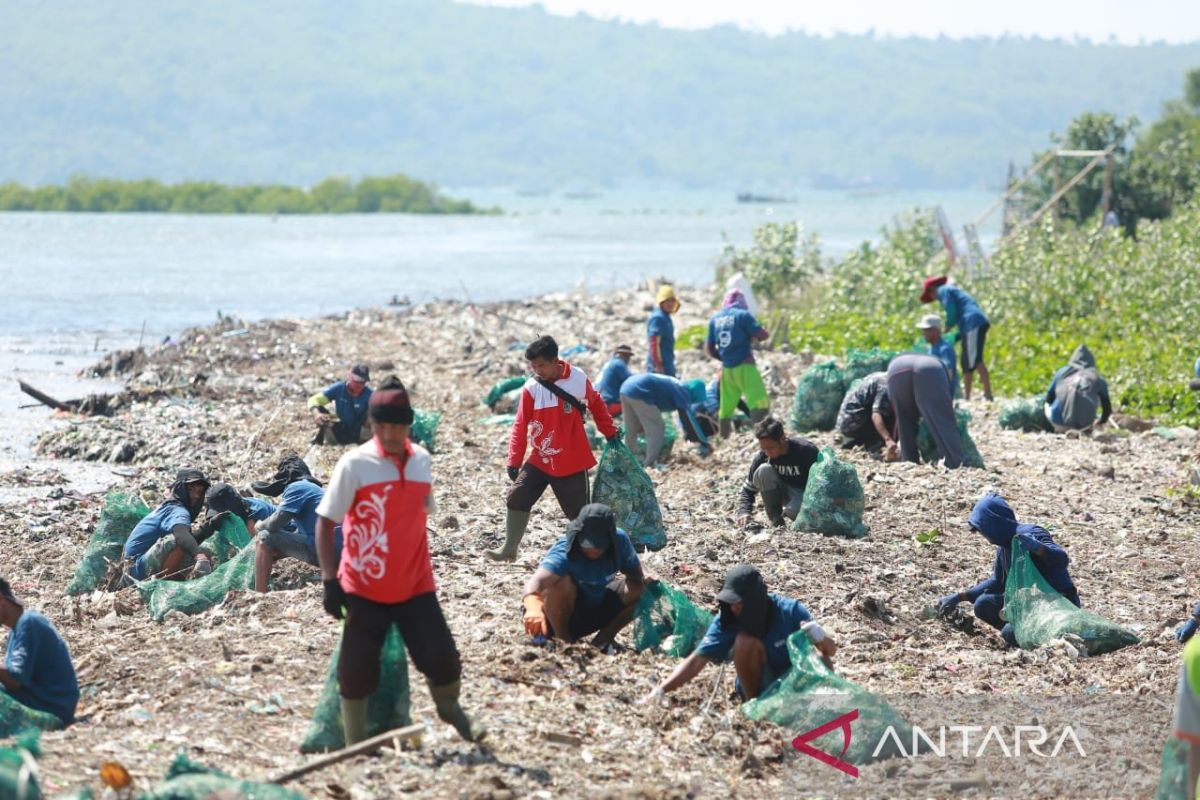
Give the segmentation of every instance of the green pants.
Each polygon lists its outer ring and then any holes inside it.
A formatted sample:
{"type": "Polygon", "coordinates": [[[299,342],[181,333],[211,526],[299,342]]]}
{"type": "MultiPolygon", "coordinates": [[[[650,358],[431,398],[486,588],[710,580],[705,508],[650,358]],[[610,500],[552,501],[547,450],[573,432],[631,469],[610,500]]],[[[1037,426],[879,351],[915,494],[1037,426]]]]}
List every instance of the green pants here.
{"type": "Polygon", "coordinates": [[[758,370],[756,364],[751,363],[732,367],[723,367],[720,382],[720,401],[718,419],[732,419],[740,399],[744,396],[750,410],[769,409],[770,403],[761,375],[758,370]]]}

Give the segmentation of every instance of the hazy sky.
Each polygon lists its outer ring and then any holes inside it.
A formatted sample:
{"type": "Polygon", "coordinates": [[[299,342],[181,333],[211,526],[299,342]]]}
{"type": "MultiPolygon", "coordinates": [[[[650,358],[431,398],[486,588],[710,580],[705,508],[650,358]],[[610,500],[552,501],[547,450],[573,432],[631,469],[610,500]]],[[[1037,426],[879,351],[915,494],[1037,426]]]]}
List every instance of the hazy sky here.
{"type": "MultiPolygon", "coordinates": [[[[569,15],[581,12],[597,17],[656,22],[664,26],[693,28],[731,22],[747,28],[773,33],[792,29],[824,34],[836,32],[862,33],[874,28],[875,34],[961,37],[1009,33],[1050,38],[1079,36],[1098,41],[1108,41],[1111,36],[1124,43],[1161,40],[1175,43],[1200,41],[1200,0],[947,0],[721,0],[539,0],[548,12],[569,15]]],[[[469,0],[480,4],[517,6],[535,5],[534,0],[469,0]]]]}

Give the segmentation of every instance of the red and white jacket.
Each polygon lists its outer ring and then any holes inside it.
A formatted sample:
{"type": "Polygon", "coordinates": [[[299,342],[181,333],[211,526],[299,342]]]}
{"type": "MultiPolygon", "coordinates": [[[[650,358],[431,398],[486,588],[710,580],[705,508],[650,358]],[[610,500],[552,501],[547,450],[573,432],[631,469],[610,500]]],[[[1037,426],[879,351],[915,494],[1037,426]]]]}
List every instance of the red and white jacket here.
{"type": "Polygon", "coordinates": [[[386,453],[374,438],[341,456],[317,512],[321,517],[342,523],[343,547],[338,572],[339,581],[344,591],[381,604],[400,603],[419,595],[436,591],[426,532],[427,515],[433,511],[431,456],[420,446],[407,441],[405,461],[386,453]]]}
{"type": "MultiPolygon", "coordinates": [[[[520,467],[525,459],[527,445],[531,450],[528,463],[551,476],[562,477],[589,469],[596,464],[581,416],[572,406],[532,378],[523,387],[510,439],[507,466],[520,467]]],[[[600,433],[607,438],[616,435],[616,428],[608,408],[583,371],[560,359],[562,374],[555,384],[566,393],[576,398],[587,407],[600,433]]]]}

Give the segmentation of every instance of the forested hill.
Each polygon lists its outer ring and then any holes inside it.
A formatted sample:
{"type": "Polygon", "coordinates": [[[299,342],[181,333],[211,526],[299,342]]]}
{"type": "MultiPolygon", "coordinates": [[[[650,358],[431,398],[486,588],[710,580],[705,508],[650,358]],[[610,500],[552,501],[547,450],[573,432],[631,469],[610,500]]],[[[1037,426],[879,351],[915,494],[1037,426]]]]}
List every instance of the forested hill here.
{"type": "Polygon", "coordinates": [[[345,4],[299,0],[122,0],[118,3],[55,3],[9,0],[0,30],[0,181],[58,182],[75,173],[109,177],[310,183],[330,174],[363,175],[402,172],[445,185],[506,185],[527,188],[599,188],[613,184],[778,189],[816,181],[918,186],[999,184],[1008,158],[1024,159],[1081,110],[1106,110],[1153,120],[1163,100],[1177,95],[1184,71],[1200,65],[1200,45],[1136,47],[1010,38],[972,41],[757,35],[728,27],[692,32],[547,15],[543,10],[486,8],[435,0],[363,0],[345,4]]]}

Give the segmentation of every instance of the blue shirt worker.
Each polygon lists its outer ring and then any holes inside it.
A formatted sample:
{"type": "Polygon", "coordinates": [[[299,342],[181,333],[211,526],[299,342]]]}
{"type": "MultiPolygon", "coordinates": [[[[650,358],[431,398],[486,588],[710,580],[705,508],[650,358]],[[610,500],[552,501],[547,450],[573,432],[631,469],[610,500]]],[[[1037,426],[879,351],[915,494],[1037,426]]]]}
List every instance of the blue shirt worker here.
{"type": "Polygon", "coordinates": [[[127,577],[140,582],[154,577],[179,576],[190,572],[190,577],[200,577],[212,571],[212,554],[200,547],[217,529],[221,520],[215,517],[206,520],[193,535],[191,525],[203,509],[205,495],[211,483],[199,469],[186,468],[178,471],[167,500],[137,524],[126,541],[123,551],[127,577]]]}
{"type": "Polygon", "coordinates": [[[673,286],[666,284],[659,287],[656,298],[656,306],[647,323],[647,340],[648,350],[646,371],[671,376],[677,376],[675,361],[675,339],[674,326],[671,315],[677,312],[681,306],[673,286]]]}
{"type": "Polygon", "coordinates": [[[0,577],[0,624],[10,629],[3,668],[0,672],[0,683],[10,696],[26,707],[55,715],[65,724],[73,723],[80,693],[76,676],[67,645],[47,618],[37,611],[25,608],[24,603],[15,596],[8,582],[0,577]]]}
{"type": "Polygon", "coordinates": [[[281,498],[275,512],[265,519],[256,522],[255,590],[261,593],[267,592],[273,564],[281,558],[295,558],[313,566],[319,566],[315,541],[317,509],[324,495],[324,491],[303,460],[296,455],[284,457],[271,481],[256,482],[251,486],[258,494],[281,498]]]}
{"type": "Polygon", "coordinates": [[[615,349],[611,358],[603,368],[595,385],[596,389],[606,404],[611,415],[615,416],[621,413],[620,394],[620,389],[625,380],[629,378],[632,373],[629,367],[633,354],[632,348],[628,345],[620,345],[615,349]]]}
{"type": "Polygon", "coordinates": [[[720,360],[722,367],[720,382],[718,419],[721,438],[727,438],[733,434],[733,416],[739,402],[744,397],[749,408],[752,423],[756,424],[768,415],[770,400],[752,352],[752,341],[768,339],[769,333],[748,310],[745,298],[740,290],[732,289],[725,296],[721,309],[709,320],[706,349],[709,355],[720,360]]]}
{"type": "Polygon", "coordinates": [[[644,589],[644,578],[641,563],[627,533],[617,527],[613,510],[605,504],[594,503],[584,506],[578,517],[568,525],[565,535],[547,552],[538,568],[524,585],[524,630],[538,642],[554,637],[569,643],[594,633],[593,645],[604,650],[612,645],[617,633],[631,621],[644,589]]]}
{"type": "Polygon", "coordinates": [[[948,276],[931,276],[925,279],[920,299],[921,303],[931,303],[935,298],[941,303],[946,315],[945,330],[949,331],[957,327],[961,333],[959,339],[962,345],[961,358],[964,380],[963,397],[970,400],[974,373],[978,369],[986,400],[993,400],[989,374],[984,358],[986,336],[990,327],[989,321],[973,297],[958,286],[950,283],[948,276]]]}
{"type": "Polygon", "coordinates": [[[665,695],[689,682],[709,663],[733,660],[736,674],[736,689],[745,700],[759,696],[792,666],[786,640],[797,631],[804,630],[830,669],[837,650],[836,642],[814,620],[807,608],[798,601],[770,592],[759,571],[754,566],[743,564],[728,571],[722,590],[716,595],[719,611],[696,650],[679,664],[668,678],[643,698],[643,703],[660,702],[665,695]]]}
{"type": "Polygon", "coordinates": [[[960,393],[957,370],[957,360],[954,350],[953,345],[942,336],[942,321],[939,315],[931,314],[922,317],[917,326],[928,346],[927,352],[942,362],[946,369],[951,388],[951,397],[957,397],[960,393]]]}
{"type": "Polygon", "coordinates": [[[370,378],[369,367],[363,363],[351,367],[345,380],[337,382],[310,397],[308,403],[318,430],[313,440],[313,444],[360,444],[370,439],[370,427],[367,417],[368,408],[372,390],[366,386],[370,378]],[[332,402],[335,415],[330,415],[328,407],[332,402]]]}
{"type": "MultiPolygon", "coordinates": [[[[709,442],[693,410],[693,404],[697,401],[688,385],[673,377],[649,373],[642,373],[628,378],[621,386],[620,395],[625,426],[625,443],[633,451],[639,434],[644,433],[646,445],[643,465],[648,468],[657,463],[665,438],[664,412],[676,411],[688,439],[699,443],[699,454],[703,457],[711,453],[709,442]]],[[[704,390],[701,382],[700,393],[704,390]]]]}
{"type": "Polygon", "coordinates": [[[1080,344],[1073,353],[1067,365],[1057,370],[1052,379],[1045,397],[1044,414],[1056,432],[1062,433],[1068,430],[1088,430],[1096,423],[1103,425],[1111,417],[1112,409],[1107,383],[1097,370],[1094,357],[1085,344],[1080,344]]]}
{"type": "MultiPolygon", "coordinates": [[[[217,482],[210,486],[205,495],[206,521],[215,520],[219,524],[227,516],[235,516],[241,520],[248,532],[252,532],[256,522],[268,519],[277,509],[274,504],[260,498],[243,496],[231,483],[217,482]]],[[[213,553],[219,563],[235,553],[213,553]]]]}
{"type": "Polygon", "coordinates": [[[1076,606],[1080,606],[1080,598],[1068,571],[1069,557],[1065,550],[1053,540],[1052,535],[1041,526],[1018,523],[1011,507],[998,493],[986,493],[975,505],[968,519],[968,526],[996,547],[992,576],[970,588],[947,596],[938,601],[938,615],[947,616],[960,602],[967,601],[973,603],[975,617],[999,630],[1004,641],[1011,646],[1017,645],[1012,626],[1001,618],[1005,595],[1005,586],[1012,560],[1012,548],[1017,545],[1029,552],[1034,565],[1052,588],[1076,606]]]}

